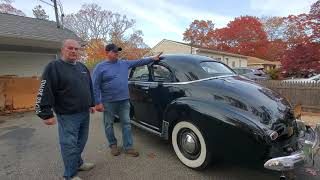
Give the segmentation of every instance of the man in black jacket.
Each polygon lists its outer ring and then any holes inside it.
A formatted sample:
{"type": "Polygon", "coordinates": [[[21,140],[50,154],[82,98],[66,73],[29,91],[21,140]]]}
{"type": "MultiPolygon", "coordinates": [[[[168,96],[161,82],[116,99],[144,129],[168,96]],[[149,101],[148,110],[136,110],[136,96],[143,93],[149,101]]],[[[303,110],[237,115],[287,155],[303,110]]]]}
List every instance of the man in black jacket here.
{"type": "Polygon", "coordinates": [[[81,155],[87,141],[88,136],[90,113],[88,112],[94,113],[94,100],[91,80],[89,71],[82,63],[78,62],[80,46],[78,42],[71,39],[69,39],[64,41],[61,51],[62,55],[61,59],[50,62],[46,67],[43,73],[41,82],[35,105],[36,113],[43,121],[47,125],[53,125],[57,123],[53,113],[53,109],[56,114],[58,125],[59,138],[62,156],[65,170],[64,175],[65,179],[81,180],[77,175],[77,170],[91,170],[95,165],[91,163],[83,163],[81,155]]]}

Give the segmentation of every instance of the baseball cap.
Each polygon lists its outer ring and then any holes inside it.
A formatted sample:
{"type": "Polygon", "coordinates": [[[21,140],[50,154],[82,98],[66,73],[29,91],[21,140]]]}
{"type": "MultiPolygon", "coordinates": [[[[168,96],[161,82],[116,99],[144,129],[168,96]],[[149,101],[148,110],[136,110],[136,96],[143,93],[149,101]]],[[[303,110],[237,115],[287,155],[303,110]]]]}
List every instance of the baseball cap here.
{"type": "Polygon", "coordinates": [[[122,48],[115,45],[115,44],[112,43],[107,45],[106,44],[105,51],[111,51],[115,52],[122,51],[122,48]]]}

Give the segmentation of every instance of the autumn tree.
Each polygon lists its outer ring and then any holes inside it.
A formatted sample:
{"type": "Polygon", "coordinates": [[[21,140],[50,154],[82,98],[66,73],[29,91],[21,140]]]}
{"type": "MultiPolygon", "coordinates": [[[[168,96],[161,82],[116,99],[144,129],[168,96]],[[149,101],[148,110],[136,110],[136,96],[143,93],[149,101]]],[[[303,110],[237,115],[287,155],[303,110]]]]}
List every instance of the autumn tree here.
{"type": "Polygon", "coordinates": [[[263,17],[259,19],[261,22],[263,26],[263,28],[267,35],[269,41],[282,40],[283,40],[284,36],[285,26],[284,22],[284,18],[282,17],[263,17]]]}
{"type": "Polygon", "coordinates": [[[94,64],[98,61],[104,60],[104,44],[112,42],[122,47],[124,51],[120,54],[121,58],[131,59],[136,57],[139,58],[143,56],[144,49],[148,48],[143,41],[143,35],[142,31],[134,30],[135,22],[133,19],[129,19],[127,16],[112,12],[107,10],[103,10],[99,5],[95,4],[84,4],[81,8],[77,13],[67,15],[65,18],[65,27],[66,27],[72,30],[80,37],[84,40],[88,42],[86,50],[87,52],[87,59],[88,63],[94,64]]]}
{"type": "Polygon", "coordinates": [[[310,28],[312,30],[312,34],[310,38],[311,41],[314,42],[320,43],[320,0],[319,0],[313,4],[312,5],[310,9],[310,11],[308,15],[308,20],[309,20],[307,24],[310,28]]]}
{"type": "Polygon", "coordinates": [[[285,28],[284,35],[284,39],[288,44],[289,48],[301,43],[305,43],[304,44],[309,42],[310,38],[307,32],[308,32],[308,27],[306,26],[306,22],[308,18],[307,14],[302,14],[295,16],[296,15],[291,15],[285,18],[284,17],[285,28]]]}
{"type": "MultiPolygon", "coordinates": [[[[228,23],[227,27],[220,29],[216,30],[215,36],[216,42],[217,40],[219,46],[223,48],[223,47],[227,47],[227,51],[244,55],[253,56],[262,58],[266,58],[266,52],[268,45],[268,41],[266,32],[264,31],[261,23],[258,18],[250,16],[241,16],[228,23]]],[[[220,49],[223,50],[225,49],[220,49]]]]}
{"type": "Polygon", "coordinates": [[[186,41],[193,42],[193,44],[218,50],[230,52],[239,54],[264,58],[266,57],[266,51],[268,47],[268,41],[267,36],[265,32],[261,23],[258,18],[250,16],[241,16],[228,23],[227,27],[218,29],[214,29],[214,25],[211,21],[195,20],[184,33],[184,40],[186,41]]]}
{"type": "Polygon", "coordinates": [[[105,45],[104,41],[101,39],[91,39],[85,47],[85,49],[84,49],[86,53],[85,52],[86,58],[85,56],[86,61],[85,62],[87,66],[91,69],[94,68],[97,63],[102,62],[100,61],[106,58],[105,45]]]}
{"type": "Polygon", "coordinates": [[[102,9],[99,5],[95,4],[84,4],[81,8],[77,13],[73,13],[65,16],[64,21],[64,26],[72,30],[81,38],[86,41],[90,41],[92,39],[101,39],[105,40],[108,39],[109,34],[111,31],[111,23],[113,14],[111,11],[103,10],[102,9]]]}
{"type": "Polygon", "coordinates": [[[22,16],[26,16],[25,13],[24,13],[20,10],[19,10],[12,6],[12,2],[13,4],[14,0],[0,0],[0,13],[4,13],[16,15],[22,16]]]}
{"type": "Polygon", "coordinates": [[[189,28],[187,28],[183,35],[184,36],[183,40],[189,42],[190,42],[191,45],[196,45],[204,47],[208,47],[210,42],[210,36],[211,38],[213,31],[214,33],[214,24],[212,21],[208,20],[207,21],[201,20],[194,20],[189,26],[189,28]]]}
{"type": "Polygon", "coordinates": [[[285,71],[287,76],[291,76],[304,77],[311,73],[320,73],[320,44],[318,43],[309,43],[307,44],[300,44],[286,51],[284,57],[281,62],[282,66],[282,70],[285,71]]]}
{"type": "Polygon", "coordinates": [[[65,27],[66,27],[72,30],[80,36],[83,40],[88,41],[92,39],[101,39],[107,41],[112,38],[123,38],[126,31],[134,27],[135,23],[134,19],[128,19],[125,15],[121,15],[117,13],[114,13],[110,11],[104,10],[97,4],[84,4],[78,12],[73,14],[66,15],[65,19],[64,17],[65,27]]]}
{"type": "Polygon", "coordinates": [[[284,22],[286,18],[280,17],[263,17],[259,19],[263,25],[263,28],[267,35],[268,39],[268,47],[266,51],[266,59],[272,61],[279,61],[283,58],[284,54],[284,53],[287,49],[287,42],[285,39],[285,33],[286,27],[284,22]]]}
{"type": "Polygon", "coordinates": [[[320,73],[320,2],[319,0],[312,5],[308,14],[302,14],[295,16],[290,16],[286,18],[289,24],[287,33],[288,37],[289,48],[284,52],[284,59],[280,62],[282,62],[282,68],[286,73],[287,76],[293,76],[304,77],[312,73],[320,73]]]}
{"type": "Polygon", "coordinates": [[[33,10],[32,9],[34,17],[38,19],[47,20],[49,19],[49,17],[45,11],[42,7],[41,5],[36,5],[38,6],[35,6],[33,10]]]}

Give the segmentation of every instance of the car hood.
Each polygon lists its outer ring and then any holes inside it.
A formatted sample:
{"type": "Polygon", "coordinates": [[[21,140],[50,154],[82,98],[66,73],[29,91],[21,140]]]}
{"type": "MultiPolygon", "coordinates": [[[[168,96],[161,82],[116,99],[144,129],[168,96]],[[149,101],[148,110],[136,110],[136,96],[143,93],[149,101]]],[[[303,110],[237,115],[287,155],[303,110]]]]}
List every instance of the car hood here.
{"type": "Polygon", "coordinates": [[[196,83],[193,85],[195,86],[192,96],[197,96],[201,98],[205,98],[210,99],[214,101],[218,101],[225,105],[230,106],[237,108],[237,112],[249,118],[264,124],[273,130],[275,125],[280,124],[284,124],[288,125],[290,123],[294,120],[291,110],[291,107],[288,101],[275,92],[260,85],[255,82],[239,76],[233,76],[231,77],[227,77],[207,80],[196,83]]]}

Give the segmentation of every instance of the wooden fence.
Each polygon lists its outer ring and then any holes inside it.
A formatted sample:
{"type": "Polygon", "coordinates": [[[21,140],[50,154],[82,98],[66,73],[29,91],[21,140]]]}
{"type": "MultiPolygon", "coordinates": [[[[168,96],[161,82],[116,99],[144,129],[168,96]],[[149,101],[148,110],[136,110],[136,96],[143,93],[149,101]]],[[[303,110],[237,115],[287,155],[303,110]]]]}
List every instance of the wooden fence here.
{"type": "Polygon", "coordinates": [[[293,105],[301,104],[304,111],[316,112],[320,112],[320,83],[295,82],[285,82],[277,80],[270,80],[266,81],[258,81],[258,83],[264,85],[264,86],[277,92],[284,97],[293,105]]]}
{"type": "Polygon", "coordinates": [[[37,96],[39,85],[39,81],[40,80],[35,77],[18,77],[12,76],[14,77],[7,76],[9,77],[0,77],[0,114],[4,112],[10,112],[29,111],[34,109],[36,94],[37,96]]]}

